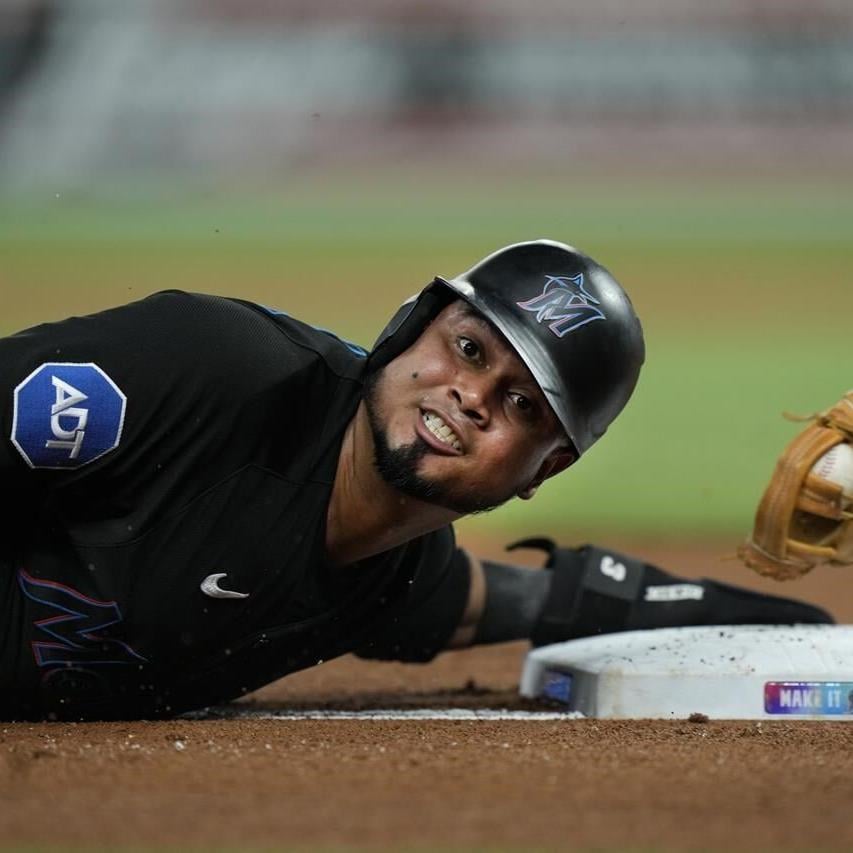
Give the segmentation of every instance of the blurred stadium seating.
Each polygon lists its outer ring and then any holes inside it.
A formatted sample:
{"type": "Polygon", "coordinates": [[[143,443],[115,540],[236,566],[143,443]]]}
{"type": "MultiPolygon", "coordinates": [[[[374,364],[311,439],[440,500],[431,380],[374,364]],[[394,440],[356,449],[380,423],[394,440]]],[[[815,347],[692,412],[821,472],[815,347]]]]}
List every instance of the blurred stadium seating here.
{"type": "Polygon", "coordinates": [[[697,153],[750,168],[809,154],[802,168],[849,163],[853,107],[853,5],[846,0],[584,0],[570,4],[549,0],[472,0],[464,5],[443,0],[136,0],[4,0],[0,10],[0,179],[6,187],[84,184],[99,176],[150,180],[158,176],[196,180],[247,173],[279,175],[334,163],[378,164],[384,161],[459,156],[464,160],[561,161],[568,170],[580,163],[620,163],[626,156],[665,161],[697,153]]]}

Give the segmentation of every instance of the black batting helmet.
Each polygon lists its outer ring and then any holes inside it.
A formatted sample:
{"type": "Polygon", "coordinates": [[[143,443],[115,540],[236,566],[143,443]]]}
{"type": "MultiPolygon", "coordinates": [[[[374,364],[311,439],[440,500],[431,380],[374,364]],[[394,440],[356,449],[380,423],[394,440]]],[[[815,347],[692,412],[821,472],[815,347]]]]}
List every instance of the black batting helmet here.
{"type": "Polygon", "coordinates": [[[579,456],[602,435],[627,402],[634,390],[645,355],[641,324],[626,293],[607,270],[585,254],[565,244],[544,239],[505,246],[455,278],[438,277],[419,294],[405,302],[379,336],[370,355],[370,368],[382,367],[410,346],[442,308],[458,297],[464,299],[497,328],[527,366],[565,430],[579,456]]]}

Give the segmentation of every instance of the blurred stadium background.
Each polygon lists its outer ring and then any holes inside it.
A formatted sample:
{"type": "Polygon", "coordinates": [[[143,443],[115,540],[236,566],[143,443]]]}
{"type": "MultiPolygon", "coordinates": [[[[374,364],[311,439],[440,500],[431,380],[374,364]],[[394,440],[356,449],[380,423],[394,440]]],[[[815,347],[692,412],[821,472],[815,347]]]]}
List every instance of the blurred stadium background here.
{"type": "Polygon", "coordinates": [[[437,274],[454,274],[501,244],[544,235],[572,243],[602,261],[629,289],[648,332],[648,365],[626,414],[571,474],[548,484],[536,501],[463,522],[470,535],[538,531],[576,542],[591,537],[736,538],[745,532],[776,455],[797,429],[779,416],[784,409],[807,413],[826,407],[853,384],[850,349],[853,308],[853,5],[847,0],[524,0],[313,0],[0,0],[0,334],[51,318],[114,305],[169,286],[258,299],[368,345],[397,304],[437,274]]]}

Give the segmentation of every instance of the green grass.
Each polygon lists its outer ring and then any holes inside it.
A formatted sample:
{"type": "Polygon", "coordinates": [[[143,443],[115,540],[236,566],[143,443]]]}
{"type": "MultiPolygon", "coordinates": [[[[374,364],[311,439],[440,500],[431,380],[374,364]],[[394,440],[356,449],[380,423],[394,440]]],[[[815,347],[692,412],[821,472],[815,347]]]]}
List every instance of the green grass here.
{"type": "Polygon", "coordinates": [[[750,526],[755,506],[778,453],[799,428],[779,416],[784,409],[807,413],[827,406],[853,384],[850,346],[853,311],[853,199],[839,187],[701,187],[516,185],[490,188],[402,180],[396,184],[304,184],[256,198],[140,197],[133,202],[64,196],[0,202],[0,334],[71,313],[89,312],[169,287],[229,294],[273,305],[368,344],[399,302],[438,274],[453,274],[504,243],[541,236],[567,240],[592,254],[610,268],[629,290],[647,331],[648,361],[633,401],[607,434],[572,471],[548,483],[532,503],[516,502],[490,515],[463,522],[468,530],[547,533],[573,539],[616,533],[683,537],[740,534],[750,526]]]}

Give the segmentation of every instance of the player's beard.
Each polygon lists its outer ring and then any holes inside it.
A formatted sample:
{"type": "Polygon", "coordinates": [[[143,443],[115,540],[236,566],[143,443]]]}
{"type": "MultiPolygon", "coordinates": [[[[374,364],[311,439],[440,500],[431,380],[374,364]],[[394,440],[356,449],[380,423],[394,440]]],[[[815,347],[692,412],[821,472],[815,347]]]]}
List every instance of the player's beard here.
{"type": "Polygon", "coordinates": [[[417,472],[421,461],[431,450],[428,444],[416,434],[412,443],[393,448],[389,444],[386,431],[381,422],[379,413],[378,388],[384,369],[380,369],[369,376],[364,387],[364,399],[372,434],[375,452],[375,465],[384,481],[400,492],[416,499],[439,506],[464,515],[487,512],[501,505],[514,496],[515,492],[496,497],[480,497],[469,494],[461,494],[451,486],[426,478],[417,472]]]}

